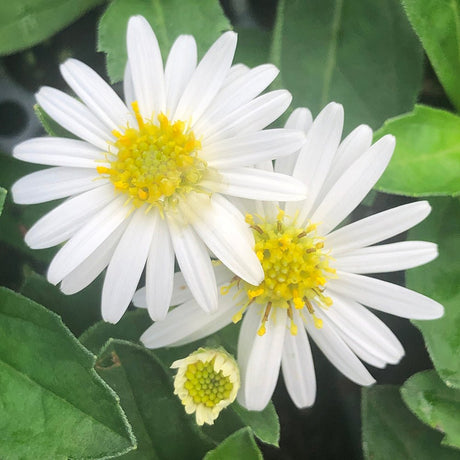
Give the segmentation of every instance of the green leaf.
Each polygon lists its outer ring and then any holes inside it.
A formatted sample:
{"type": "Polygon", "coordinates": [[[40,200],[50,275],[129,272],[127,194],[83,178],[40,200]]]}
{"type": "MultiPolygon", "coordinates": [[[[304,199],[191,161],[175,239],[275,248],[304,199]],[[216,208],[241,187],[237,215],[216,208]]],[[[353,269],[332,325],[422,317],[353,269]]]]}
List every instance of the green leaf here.
{"type": "Polygon", "coordinates": [[[79,335],[90,326],[101,319],[100,307],[100,303],[102,287],[102,277],[83,290],[75,294],[69,296],[62,293],[59,288],[51,284],[42,276],[26,268],[23,284],[21,288],[21,293],[31,299],[53,311],[60,316],[65,324],[75,335],[79,335]]]}
{"type": "Polygon", "coordinates": [[[0,54],[9,54],[32,46],[48,38],[77,19],[90,9],[101,3],[104,0],[54,0],[51,4],[49,0],[17,0],[13,1],[2,1],[0,4],[0,54]]]}
{"type": "Polygon", "coordinates": [[[258,28],[237,28],[236,31],[238,34],[238,44],[235,55],[234,62],[237,63],[242,63],[252,67],[266,63],[269,61],[271,35],[270,31],[258,28]]]}
{"type": "Polygon", "coordinates": [[[385,122],[384,126],[375,133],[375,139],[379,138],[386,134],[393,134],[396,138],[396,147],[392,160],[376,186],[377,190],[392,193],[413,196],[442,195],[458,195],[460,191],[460,117],[446,111],[418,105],[413,112],[396,117],[385,122]]]}
{"type": "Polygon", "coordinates": [[[84,348],[62,323],[58,316],[32,301],[4,288],[0,288],[0,457],[7,459],[17,458],[34,460],[38,459],[99,458],[118,455],[135,448],[135,441],[116,395],[98,376],[93,368],[95,357],[84,348]]]}
{"type": "Polygon", "coordinates": [[[455,358],[460,356],[460,293],[458,289],[458,281],[460,277],[460,235],[458,231],[458,223],[460,219],[460,203],[458,199],[444,198],[437,198],[429,200],[433,208],[431,215],[423,222],[409,232],[408,239],[433,241],[438,243],[439,257],[429,264],[409,270],[406,275],[406,283],[407,287],[433,298],[444,305],[445,311],[443,318],[432,321],[413,321],[423,334],[430,356],[438,373],[448,386],[460,388],[460,360],[455,358]]]}
{"type": "Polygon", "coordinates": [[[293,95],[293,106],[306,106],[315,113],[332,100],[345,105],[345,132],[364,122],[376,129],[389,117],[412,109],[421,86],[422,76],[423,52],[398,0],[389,0],[378,2],[368,2],[360,0],[288,1],[280,0],[274,37],[278,42],[272,43],[272,58],[275,64],[279,62],[283,84],[293,95]]]}
{"type": "Polygon", "coordinates": [[[185,2],[181,0],[114,0],[109,6],[100,21],[98,37],[98,50],[107,52],[107,72],[113,83],[122,79],[127,59],[126,48],[126,33],[127,23],[130,16],[139,14],[145,17],[150,23],[157,37],[164,58],[178,35],[183,34],[190,34],[194,35],[198,48],[198,52],[203,54],[222,32],[230,28],[230,24],[224,14],[217,0],[189,0],[185,2]]]}
{"type": "Polygon", "coordinates": [[[204,436],[195,423],[194,417],[187,415],[180,401],[174,394],[173,384],[167,370],[154,354],[143,348],[125,341],[115,340],[110,340],[101,352],[96,365],[96,369],[99,374],[119,395],[121,403],[131,423],[138,442],[137,450],[129,452],[121,458],[126,459],[199,459],[215,444],[204,436]]]}
{"type": "Polygon", "coordinates": [[[248,428],[242,428],[224,440],[218,447],[213,450],[208,452],[204,458],[204,460],[228,460],[232,459],[249,460],[262,460],[263,456],[258,447],[251,432],[248,428]]]}
{"type": "Polygon", "coordinates": [[[460,69],[460,0],[402,0],[410,21],[421,41],[437,75],[453,104],[460,110],[460,87],[459,83],[460,69]]]}
{"type": "Polygon", "coordinates": [[[68,131],[51,118],[37,103],[33,107],[35,114],[45,130],[50,136],[72,138],[77,138],[73,134],[68,131]]]}
{"type": "Polygon", "coordinates": [[[0,187],[0,216],[3,209],[4,203],[7,193],[7,192],[4,188],[0,187]]]}
{"type": "Polygon", "coordinates": [[[460,448],[460,390],[448,388],[439,377],[434,370],[417,373],[406,381],[401,389],[401,394],[404,401],[412,411],[424,422],[430,426],[445,434],[442,444],[460,448]]]}
{"type": "Polygon", "coordinates": [[[441,434],[429,428],[418,420],[407,408],[402,401],[397,387],[389,385],[380,385],[362,389],[362,436],[364,459],[369,460],[458,460],[458,451],[440,445],[441,434]]]}

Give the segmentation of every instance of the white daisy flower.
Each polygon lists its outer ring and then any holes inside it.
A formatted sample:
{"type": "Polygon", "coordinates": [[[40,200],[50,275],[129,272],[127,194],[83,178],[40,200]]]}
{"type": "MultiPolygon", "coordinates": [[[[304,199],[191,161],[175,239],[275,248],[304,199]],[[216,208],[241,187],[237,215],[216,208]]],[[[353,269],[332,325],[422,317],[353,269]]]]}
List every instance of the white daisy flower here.
{"type": "Polygon", "coordinates": [[[218,295],[209,250],[242,279],[257,284],[263,279],[263,270],[253,251],[254,238],[241,213],[223,195],[269,200],[297,200],[305,198],[305,187],[300,181],[278,173],[269,173],[250,167],[255,163],[294,152],[306,140],[303,132],[292,129],[263,129],[284,113],[291,100],[290,94],[282,89],[261,95],[279,72],[273,65],[263,65],[250,70],[241,64],[231,67],[237,40],[236,33],[227,32],[217,40],[198,64],[195,40],[190,36],[180,36],[173,44],[164,68],[157,38],[144,17],[136,16],[129,20],[127,35],[128,62],[124,82],[125,103],[92,69],[71,58],[61,66],[62,75],[81,102],[56,89],[44,86],[36,96],[38,103],[54,120],[81,140],[51,137],[28,140],[14,148],[14,157],[25,161],[55,166],[26,176],[14,184],[12,191],[16,203],[29,204],[71,197],[41,219],[28,232],[25,239],[31,248],[46,248],[66,242],[53,259],[48,271],[48,280],[54,284],[60,283],[65,294],[75,293],[89,284],[108,266],[102,294],[102,317],[113,324],[120,319],[131,300],[143,271],[146,266],[147,303],[151,317],[156,320],[164,317],[169,306],[173,287],[174,253],[190,290],[198,303],[207,313],[217,309],[218,295]]]}
{"type": "MultiPolygon", "coordinates": [[[[363,275],[403,270],[429,262],[437,256],[437,247],[434,243],[414,241],[374,245],[409,229],[424,219],[431,212],[427,201],[415,202],[382,212],[334,230],[356,207],[371,189],[386,168],[394,149],[395,138],[387,135],[372,145],[372,131],[368,126],[360,125],[340,143],[343,123],[343,107],[331,102],[313,122],[306,108],[294,111],[287,123],[287,127],[301,127],[307,134],[306,143],[299,154],[276,161],[275,170],[289,173],[305,182],[309,190],[308,199],[299,203],[288,203],[281,208],[277,202],[259,203],[247,214],[247,220],[252,226],[256,243],[255,250],[265,272],[264,282],[254,286],[229,272],[223,265],[214,269],[220,286],[220,309],[208,317],[202,313],[178,274],[172,303],[181,304],[169,313],[162,324],[154,323],[140,338],[148,348],[179,345],[205,337],[232,322],[237,322],[244,316],[239,337],[238,354],[242,385],[237,399],[250,410],[262,410],[271,399],[281,366],[288,391],[295,404],[300,408],[312,406],[316,393],[315,373],[308,336],[313,339],[328,359],[348,378],[361,385],[370,385],[375,381],[361,361],[380,368],[398,363],[404,353],[403,347],[386,325],[365,307],[408,318],[433,319],[443,315],[443,307],[433,300],[403,287],[363,275]]],[[[139,290],[135,297],[135,304],[145,305],[145,291],[139,290]]]]}

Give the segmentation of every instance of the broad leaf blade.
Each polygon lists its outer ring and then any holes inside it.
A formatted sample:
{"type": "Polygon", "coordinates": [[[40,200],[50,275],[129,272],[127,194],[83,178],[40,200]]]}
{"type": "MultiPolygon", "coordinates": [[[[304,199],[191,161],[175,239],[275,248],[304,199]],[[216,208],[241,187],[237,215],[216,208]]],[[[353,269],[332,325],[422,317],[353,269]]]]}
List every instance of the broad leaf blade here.
{"type": "Polygon", "coordinates": [[[85,349],[65,327],[57,316],[29,299],[0,287],[0,388],[0,458],[46,459],[97,458],[119,455],[132,449],[136,445],[129,425],[114,393],[97,375],[93,368],[95,357],[85,349]]]}
{"type": "Polygon", "coordinates": [[[442,435],[424,425],[406,408],[402,400],[397,387],[389,385],[381,385],[362,389],[362,436],[364,459],[369,460],[451,460],[458,459],[458,451],[439,445],[442,435]]]}
{"type": "Polygon", "coordinates": [[[262,454],[259,449],[250,430],[247,428],[243,428],[227,438],[216,448],[205,455],[204,460],[228,460],[233,459],[256,460],[263,460],[262,454]]]}
{"type": "Polygon", "coordinates": [[[442,444],[460,448],[460,390],[453,389],[446,386],[434,370],[417,373],[411,377],[406,381],[401,389],[401,394],[404,401],[411,410],[415,414],[424,422],[430,426],[445,434],[442,444]]]}
{"type": "Polygon", "coordinates": [[[375,133],[375,139],[379,138],[386,134],[393,134],[396,138],[396,147],[392,160],[376,186],[377,190],[392,193],[413,196],[442,195],[459,195],[460,188],[460,117],[446,111],[419,105],[415,107],[413,112],[386,121],[383,127],[375,133]]]}
{"type": "Polygon", "coordinates": [[[129,17],[136,15],[142,15],[149,21],[157,37],[165,61],[167,53],[177,36],[181,34],[190,34],[194,36],[197,43],[199,54],[203,54],[222,32],[229,29],[230,25],[217,0],[189,0],[185,2],[181,0],[114,0],[101,18],[98,36],[98,50],[107,52],[107,71],[113,83],[122,79],[127,59],[126,48],[126,28],[129,17]]]}
{"type": "Polygon", "coordinates": [[[402,0],[410,21],[421,41],[437,75],[453,104],[460,110],[460,0],[402,0]]]}

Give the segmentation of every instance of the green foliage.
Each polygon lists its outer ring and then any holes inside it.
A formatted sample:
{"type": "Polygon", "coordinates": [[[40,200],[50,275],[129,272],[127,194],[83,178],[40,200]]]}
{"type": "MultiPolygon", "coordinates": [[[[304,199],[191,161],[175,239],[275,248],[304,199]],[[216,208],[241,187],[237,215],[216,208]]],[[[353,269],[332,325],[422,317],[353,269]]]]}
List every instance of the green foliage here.
{"type": "Polygon", "coordinates": [[[437,75],[453,104],[460,110],[460,55],[459,51],[460,35],[460,0],[402,0],[410,21],[421,41],[437,75]]]}
{"type": "Polygon", "coordinates": [[[389,117],[412,109],[421,85],[422,73],[422,50],[398,0],[388,0],[384,2],[367,2],[360,0],[326,0],[321,2],[291,1],[281,0],[271,48],[272,61],[280,67],[283,86],[293,93],[293,106],[306,106],[316,113],[330,101],[341,102],[345,108],[345,132],[361,123],[369,124],[373,128],[377,128],[389,117]]]}
{"type": "Polygon", "coordinates": [[[422,372],[414,375],[406,381],[401,389],[401,394],[404,401],[411,410],[424,422],[430,426],[445,434],[442,444],[460,448],[460,390],[448,388],[434,370],[422,372]]]}
{"type": "Polygon", "coordinates": [[[36,115],[48,135],[56,137],[76,138],[74,135],[61,126],[55,121],[36,103],[33,108],[36,115]]]}
{"type": "Polygon", "coordinates": [[[379,138],[386,134],[393,134],[397,140],[394,155],[389,165],[376,186],[377,190],[393,193],[412,196],[443,195],[458,195],[460,191],[460,117],[446,111],[419,105],[412,112],[386,121],[383,127],[375,133],[375,139],[379,138]]]}
{"type": "Polygon", "coordinates": [[[98,50],[107,52],[107,71],[112,83],[122,79],[127,59],[126,48],[126,29],[128,20],[130,16],[139,14],[145,17],[150,23],[156,35],[164,57],[178,35],[183,34],[192,34],[197,42],[198,52],[203,54],[223,31],[230,29],[230,24],[224,14],[217,0],[189,0],[185,2],[181,0],[114,0],[109,6],[100,21],[98,40],[98,50]]]}
{"type": "Polygon", "coordinates": [[[439,257],[432,262],[424,266],[409,270],[406,275],[406,283],[408,287],[433,298],[444,305],[445,312],[442,318],[432,321],[413,321],[423,334],[430,356],[438,373],[448,386],[460,388],[460,360],[455,358],[460,356],[460,293],[458,289],[458,281],[460,277],[460,235],[458,231],[458,223],[460,219],[460,203],[458,199],[442,198],[430,199],[433,209],[431,215],[423,222],[410,231],[408,236],[408,240],[425,240],[437,242],[439,246],[439,257]]]}
{"type": "Polygon", "coordinates": [[[441,434],[429,428],[419,421],[405,406],[402,400],[397,387],[389,385],[381,385],[362,389],[362,436],[364,459],[369,460],[453,460],[458,459],[458,452],[454,450],[440,445],[441,434]]]}
{"type": "Polygon", "coordinates": [[[4,288],[0,288],[0,458],[38,459],[99,458],[117,455],[130,450],[136,445],[129,425],[114,393],[97,375],[93,368],[95,357],[81,345],[62,323],[58,316],[32,301],[4,288]]]}
{"type": "Polygon", "coordinates": [[[7,192],[4,188],[0,187],[0,216],[3,209],[4,203],[7,193],[7,192]]]}
{"type": "Polygon", "coordinates": [[[0,54],[9,54],[32,46],[48,38],[74,21],[90,9],[101,3],[103,0],[54,0],[51,4],[49,0],[17,0],[13,1],[2,1],[0,4],[0,54]]]}
{"type": "Polygon", "coordinates": [[[263,460],[262,454],[259,449],[250,430],[247,428],[243,428],[228,437],[215,449],[207,453],[203,460],[227,460],[231,459],[252,460],[263,460]]]}

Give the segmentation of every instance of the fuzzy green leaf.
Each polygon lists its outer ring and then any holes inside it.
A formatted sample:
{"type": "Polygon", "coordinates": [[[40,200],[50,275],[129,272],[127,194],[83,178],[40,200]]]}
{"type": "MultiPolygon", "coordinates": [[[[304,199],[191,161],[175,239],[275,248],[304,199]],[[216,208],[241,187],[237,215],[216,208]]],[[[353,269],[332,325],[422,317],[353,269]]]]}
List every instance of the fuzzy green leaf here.
{"type": "Polygon", "coordinates": [[[365,122],[376,129],[389,117],[412,109],[421,86],[423,55],[421,47],[398,0],[388,0],[377,2],[367,2],[360,0],[290,1],[280,0],[272,48],[272,62],[280,66],[283,86],[293,93],[293,107],[306,106],[315,114],[330,101],[342,103],[345,108],[345,132],[365,122]]]}
{"type": "Polygon", "coordinates": [[[396,138],[396,147],[392,160],[376,186],[377,190],[392,193],[413,196],[442,195],[459,195],[460,188],[460,117],[446,111],[419,105],[412,112],[386,121],[383,127],[375,133],[375,139],[379,138],[386,134],[393,134],[396,138]]]}
{"type": "Polygon", "coordinates": [[[203,460],[228,460],[232,459],[251,460],[263,460],[262,454],[259,449],[249,428],[244,428],[234,433],[223,441],[218,447],[206,454],[203,460]]]}
{"type": "Polygon", "coordinates": [[[401,394],[404,401],[412,411],[424,422],[430,426],[445,434],[442,444],[454,447],[460,448],[460,390],[449,388],[445,384],[439,377],[435,371],[431,370],[418,373],[414,375],[406,381],[401,389],[401,394]]]}
{"type": "Polygon", "coordinates": [[[437,75],[453,104],[460,110],[460,0],[402,0],[410,21],[421,41],[437,75]]]}
{"type": "Polygon", "coordinates": [[[222,32],[229,29],[230,25],[217,0],[189,0],[185,2],[181,0],[113,0],[102,17],[100,22],[98,38],[98,50],[107,52],[107,71],[112,83],[122,79],[127,59],[126,48],[126,30],[129,17],[140,14],[145,17],[150,23],[157,37],[164,59],[177,36],[181,34],[190,34],[194,36],[197,43],[199,53],[203,54],[222,32]]]}
{"type": "Polygon", "coordinates": [[[440,445],[442,435],[423,424],[409,411],[402,401],[397,387],[389,385],[380,385],[362,389],[362,436],[364,459],[369,460],[454,460],[458,459],[458,451],[440,445]]]}
{"type": "Polygon", "coordinates": [[[409,232],[408,239],[433,241],[438,243],[439,257],[429,264],[409,270],[406,275],[406,283],[409,288],[433,298],[444,305],[445,311],[443,318],[432,321],[413,321],[423,334],[430,356],[438,373],[448,386],[460,389],[460,360],[456,358],[460,355],[460,293],[458,289],[458,281],[460,277],[460,234],[457,229],[460,221],[460,203],[458,199],[444,198],[437,198],[429,200],[433,208],[431,215],[423,222],[409,232]]]}
{"type": "Polygon", "coordinates": [[[59,317],[33,301],[4,288],[0,289],[0,458],[40,459],[99,458],[118,455],[135,448],[135,441],[115,393],[101,380],[94,370],[95,356],[86,350],[62,323],[59,317]]]}
{"type": "Polygon", "coordinates": [[[55,0],[51,2],[47,0],[17,0],[13,1],[1,1],[0,6],[0,54],[9,54],[32,46],[48,38],[77,19],[90,9],[100,4],[104,0],[55,0]]]}

